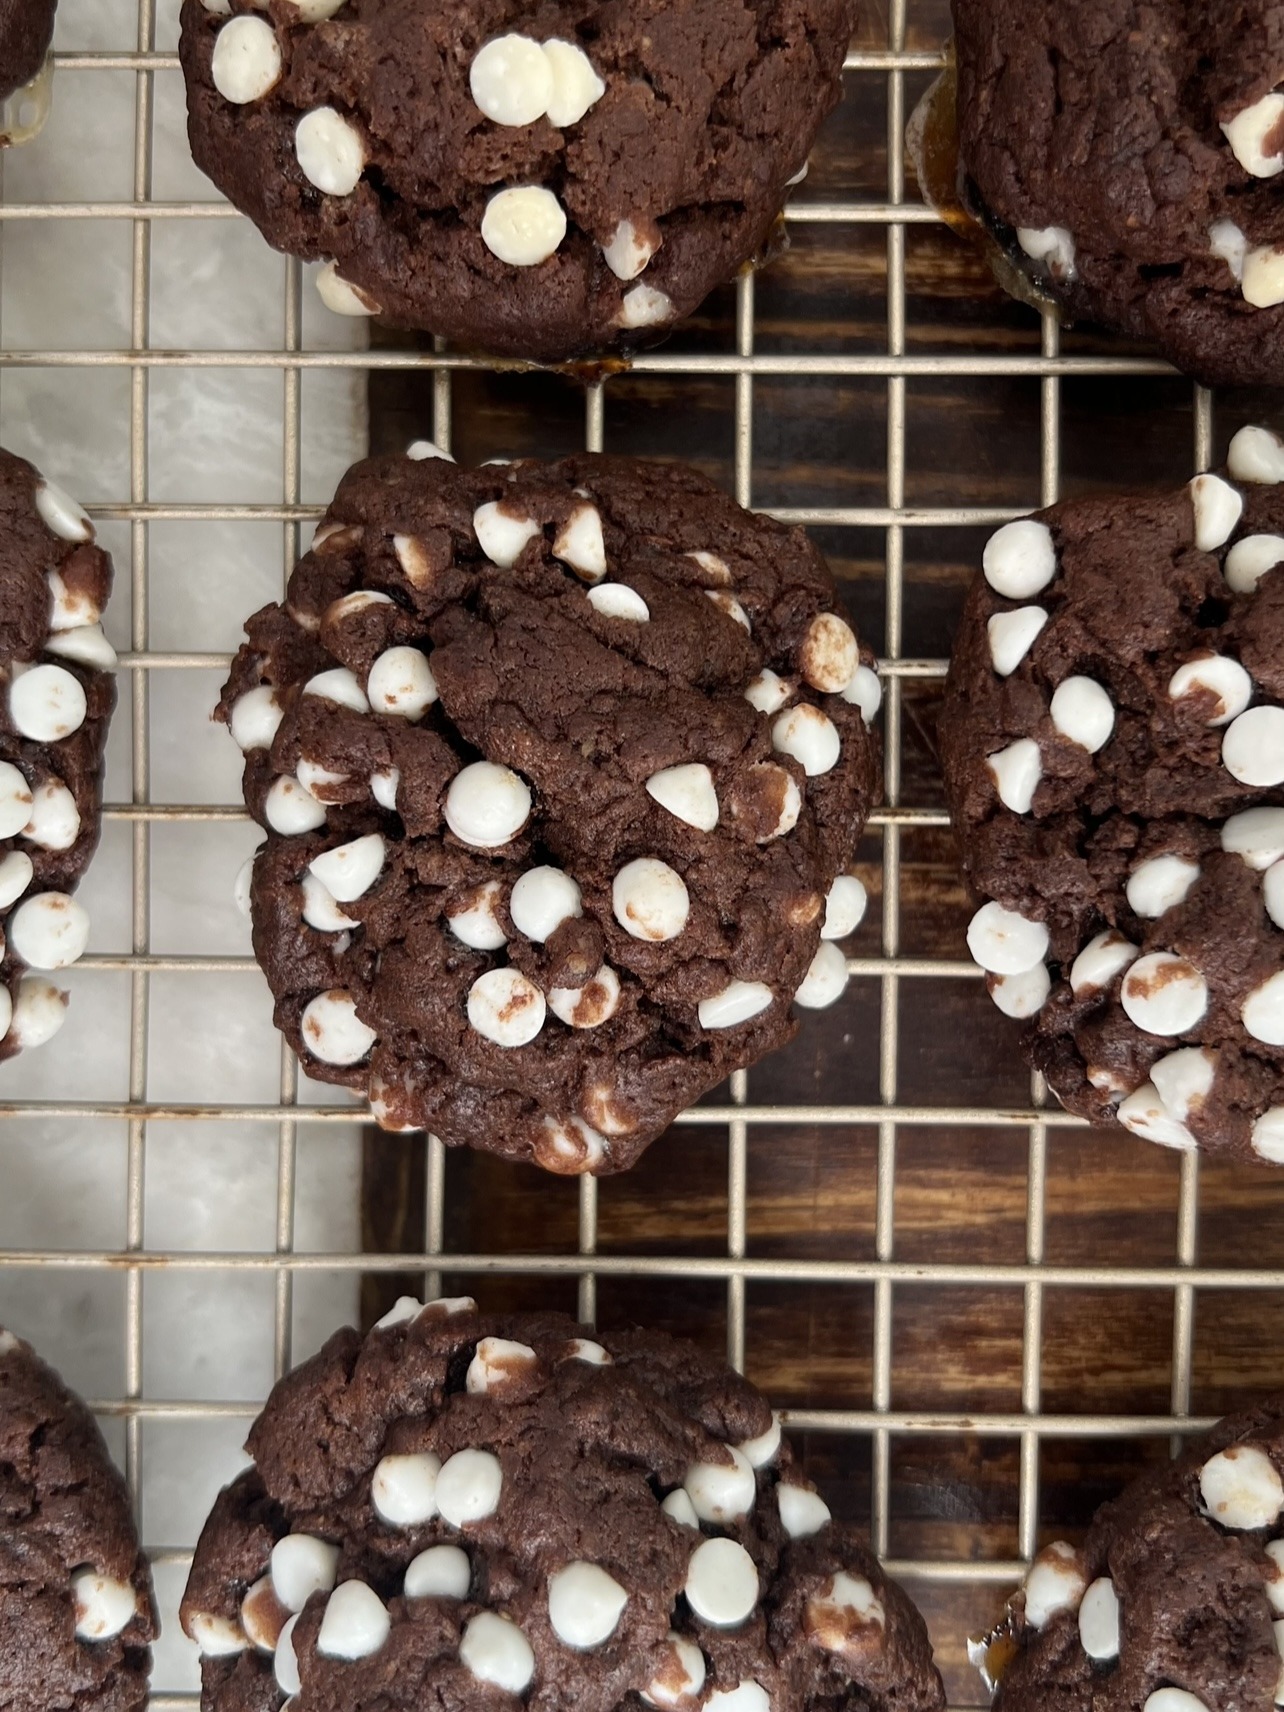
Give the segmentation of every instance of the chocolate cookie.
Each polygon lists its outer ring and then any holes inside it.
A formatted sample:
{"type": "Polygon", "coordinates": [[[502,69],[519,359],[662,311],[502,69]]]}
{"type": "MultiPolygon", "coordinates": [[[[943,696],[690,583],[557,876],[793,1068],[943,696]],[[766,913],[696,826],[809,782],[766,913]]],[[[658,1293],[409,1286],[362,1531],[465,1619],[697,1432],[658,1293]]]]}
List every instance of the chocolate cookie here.
{"type": "Polygon", "coordinates": [[[28,140],[43,126],[49,112],[51,73],[47,58],[52,39],[57,0],[0,0],[0,148],[28,140]]]}
{"type": "Polygon", "coordinates": [[[842,61],[855,25],[856,0],[480,0],[346,0],[229,0],[197,0],[184,0],[180,51],[188,88],[190,142],[196,162],[279,250],[327,263],[318,281],[322,299],[339,314],[374,314],[496,353],[551,361],[656,337],[761,251],[824,117],[840,98],[842,61]]]}
{"type": "Polygon", "coordinates": [[[961,200],[1001,241],[1011,258],[1073,317],[1152,341],[1177,365],[1209,384],[1284,384],[1284,91],[1284,37],[1278,0],[1202,5],[1174,0],[954,0],[961,200]]]}
{"type": "Polygon", "coordinates": [[[947,788],[969,878],[987,902],[972,920],[967,941],[1001,1010],[1030,1020],[1025,1045],[1065,1107],[1096,1122],[1112,1119],[1162,1144],[1284,1161],[1284,565],[1284,443],[1263,429],[1245,428],[1231,442],[1228,479],[1206,474],[1171,496],[1073,501],[1003,528],[990,540],[956,640],[939,734],[947,788]]]}
{"type": "Polygon", "coordinates": [[[1228,1419],[1178,1459],[1139,1480],[1099,1511],[1080,1549],[1057,1541],[1040,1554],[999,1631],[973,1646],[972,1656],[997,1689],[993,1712],[1270,1712],[1284,1689],[1284,1481],[1284,1398],[1277,1397],[1247,1414],[1228,1419]]]}
{"type": "Polygon", "coordinates": [[[147,1703],[150,1644],[158,1633],[149,1570],[136,1536],[129,1495],[90,1413],[49,1367],[11,1333],[0,1330],[0,1704],[9,1712],[139,1712],[147,1703]]]}
{"type": "Polygon", "coordinates": [[[115,655],[99,624],[112,585],[110,557],[94,543],[94,528],[78,504],[23,459],[0,450],[0,665],[5,687],[0,712],[0,1061],[50,1038],[64,1021],[66,997],[46,976],[74,963],[85,950],[89,928],[88,914],[70,896],[96,848],[100,829],[103,754],[115,696],[115,655]]]}
{"type": "Polygon", "coordinates": [[[662,1712],[857,1712],[938,1712],[945,1704],[922,1620],[906,1596],[800,1476],[767,1403],[748,1382],[691,1345],[636,1329],[589,1339],[564,1315],[480,1315],[469,1297],[421,1303],[406,1297],[364,1338],[347,1328],[275,1388],[246,1442],[255,1464],[221,1493],[201,1535],[181,1609],[184,1629],[202,1648],[203,1712],[275,1712],[290,1694],[325,1712],[527,1706],[531,1712],[606,1712],[643,1703],[662,1712]]]}
{"type": "Polygon", "coordinates": [[[857,925],[865,894],[846,870],[877,784],[878,677],[843,617],[826,564],[802,532],[748,513],[691,470],[590,456],[462,470],[426,443],[353,467],[291,580],[286,603],[254,615],[217,711],[245,752],[245,801],[268,833],[250,882],[255,948],[276,999],[276,1020],[312,1075],[366,1090],[378,1120],[568,1173],[620,1171],[704,1091],[794,1035],[791,1000],[813,1007],[837,1000],[847,980],[838,940],[857,925]]]}

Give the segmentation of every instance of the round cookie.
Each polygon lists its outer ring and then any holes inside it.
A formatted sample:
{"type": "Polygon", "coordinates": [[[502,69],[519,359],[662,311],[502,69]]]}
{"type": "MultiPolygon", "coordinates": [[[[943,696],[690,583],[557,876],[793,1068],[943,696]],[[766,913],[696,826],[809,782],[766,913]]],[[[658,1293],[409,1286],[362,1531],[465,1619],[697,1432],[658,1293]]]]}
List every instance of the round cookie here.
{"type": "Polygon", "coordinates": [[[47,58],[52,39],[57,0],[0,0],[0,148],[29,140],[41,129],[49,113],[52,72],[47,58]]]}
{"type": "Polygon", "coordinates": [[[446,0],[184,0],[180,51],[187,82],[191,147],[197,163],[278,249],[326,264],[317,282],[325,304],[342,314],[373,314],[497,353],[549,362],[655,338],[761,252],[824,117],[841,97],[841,65],[855,25],[856,0],[640,0],[625,6],[588,5],[584,0],[490,0],[466,6],[446,0]]]}
{"type": "Polygon", "coordinates": [[[922,1620],[906,1596],[802,1478],[766,1401],[742,1378],[689,1344],[639,1330],[589,1336],[563,1315],[481,1315],[469,1297],[421,1303],[406,1297],[364,1338],[347,1328],[273,1390],[246,1443],[255,1463],[220,1494],[200,1538],[180,1613],[186,1633],[201,1646],[204,1712],[273,1712],[301,1688],[303,1705],[408,1712],[430,1704],[454,1712],[481,1704],[605,1712],[642,1703],[665,1712],[792,1712],[858,1706],[874,1712],[940,1712],[945,1702],[922,1620]]]}
{"type": "Polygon", "coordinates": [[[791,1001],[818,1007],[839,998],[848,974],[837,941],[858,923],[864,891],[846,872],[878,782],[877,675],[838,608],[829,569],[802,532],[748,513],[691,470],[590,456],[462,470],[424,443],[353,467],[290,582],[287,600],[252,617],[218,710],[245,752],[245,801],[268,835],[249,880],[255,949],[276,999],[276,1020],[312,1075],[365,1090],[378,1120],[568,1173],[624,1170],[680,1111],[731,1073],[794,1035],[791,1001]]]}
{"type": "Polygon", "coordinates": [[[1098,1512],[1080,1549],[1057,1541],[1040,1553],[999,1629],[969,1649],[991,1685],[998,1679],[993,1712],[1269,1712],[1284,1692],[1284,1533],[1280,1518],[1284,1499],[1284,1398],[1276,1397],[1247,1414],[1226,1419],[1178,1459],[1139,1479],[1098,1512]]]}
{"type": "Polygon", "coordinates": [[[110,592],[113,571],[109,556],[95,544],[93,526],[78,504],[23,459],[0,450],[0,835],[0,1061],[49,1039],[64,1021],[66,997],[56,986],[57,972],[75,962],[85,950],[90,925],[85,911],[70,895],[87,867],[99,839],[104,748],[115,697],[115,654],[99,623],[110,592]]]}
{"type": "Polygon", "coordinates": [[[87,1408],[33,1351],[10,1332],[0,1330],[0,1665],[0,1702],[8,1712],[141,1712],[147,1701],[151,1643],[158,1632],[148,1564],[139,1547],[128,1491],[87,1408]]]}
{"type": "Polygon", "coordinates": [[[1144,6],[1111,0],[954,0],[961,200],[1002,244],[1009,258],[1069,316],[1154,342],[1168,359],[1208,384],[1284,384],[1284,63],[1277,0],[1250,0],[1229,9],[1162,0],[1144,6]]]}
{"type": "Polygon", "coordinates": [[[939,733],[947,790],[968,876],[984,902],[967,934],[999,1009],[1028,1021],[1026,1049],[1066,1108],[1098,1123],[1113,1119],[1161,1144],[1284,1162],[1284,704],[1284,443],[1263,429],[1246,428],[1232,440],[1228,476],[1205,475],[1170,496],[1072,501],[1003,528],[989,541],[955,644],[939,733]]]}

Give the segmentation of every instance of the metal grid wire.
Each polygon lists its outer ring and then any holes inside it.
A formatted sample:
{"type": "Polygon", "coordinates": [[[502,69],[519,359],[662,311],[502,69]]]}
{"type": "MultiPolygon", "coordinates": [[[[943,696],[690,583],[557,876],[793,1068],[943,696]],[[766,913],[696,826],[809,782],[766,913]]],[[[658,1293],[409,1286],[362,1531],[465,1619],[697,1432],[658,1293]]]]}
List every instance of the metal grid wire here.
{"type": "MultiPolygon", "coordinates": [[[[229,205],[151,200],[154,73],[177,68],[177,56],[154,51],[156,0],[138,0],[136,52],[60,54],[60,70],[134,72],[133,200],[0,205],[0,220],[124,220],[133,231],[130,349],[0,351],[0,368],[125,368],[131,377],[129,497],[91,508],[96,518],[128,521],[132,544],[132,649],[121,654],[122,693],[133,700],[131,799],[106,805],[105,817],[132,826],[132,948],[127,954],[86,956],[83,967],[130,973],[129,1093],[126,1102],[0,1101],[0,1120],[58,1117],[124,1121],[128,1134],[125,1244],[121,1250],[0,1250],[0,1267],[122,1270],[126,1281],[124,1395],[93,1400],[97,1414],[124,1419],[127,1480],[140,1491],[143,1422],[253,1416],[254,1404],[149,1399],[143,1381],[143,1277],[151,1269],[271,1274],[275,1285],[274,1363],[277,1376],[289,1368],[294,1279],[310,1271],[369,1273],[475,1274],[553,1274],[576,1279],[581,1317],[594,1318],[598,1276],[721,1281],[725,1288],[730,1361],[745,1366],[747,1285],[760,1280],[872,1286],[874,1300],[871,1408],[785,1411],[787,1428],[866,1435],[872,1444],[871,1529],[874,1548],[913,1589],[924,1582],[1011,1585],[1036,1549],[1041,1439],[1159,1436],[1209,1424],[1189,1416],[1195,1291],[1281,1289],[1284,1269],[1197,1269],[1199,1159],[1182,1157],[1175,1260],[1170,1266],[1044,1265],[1047,1133],[1080,1122],[1047,1105],[1037,1076],[1026,1108],[903,1104],[898,1091],[898,996],[902,984],[929,978],[978,979],[970,962],[902,955],[900,873],[903,833],[948,824],[945,813],[902,801],[903,686],[944,677],[945,661],[903,654],[906,531],[957,525],[997,525],[1015,514],[1010,508],[906,506],[906,382],[917,377],[1037,377],[1041,386],[1040,505],[1058,499],[1060,383],[1068,375],[1169,375],[1167,364],[1133,357],[1061,356],[1057,321],[1045,314],[1039,355],[907,353],[905,228],[938,220],[932,210],[904,199],[905,75],[937,70],[943,56],[905,51],[907,0],[891,0],[885,50],[849,54],[847,71],[887,77],[887,197],[791,208],[789,221],[871,226],[886,230],[887,349],[872,355],[756,354],[753,275],[738,280],[734,354],[649,353],[635,359],[633,375],[734,376],[734,496],[747,507],[754,500],[753,397],[757,377],[861,376],[886,382],[886,503],[878,506],[777,508],[773,514],[793,524],[882,530],[885,540],[885,805],[869,823],[883,834],[882,955],[849,959],[850,973],[880,982],[879,1103],[862,1105],[751,1105],[746,1071],[731,1077],[728,1103],[703,1105],[678,1121],[728,1129],[726,1255],[695,1257],[637,1253],[597,1255],[597,1181],[580,1179],[577,1252],[547,1256],[444,1251],[444,1148],[428,1140],[426,1245],[423,1254],[302,1253],[293,1246],[297,1125],[353,1124],[352,1105],[297,1106],[298,1065],[283,1046],[276,1104],[158,1104],[147,1101],[149,981],[154,973],[254,971],[250,957],[156,955],[149,947],[149,830],[158,823],[244,820],[241,806],[153,804],[149,794],[148,696],[151,673],[224,667],[225,654],[148,650],[148,524],[164,520],[270,520],[281,524],[283,573],[297,560],[301,527],[320,514],[300,501],[300,397],[305,368],[431,371],[434,439],[450,447],[453,372],[485,365],[442,350],[302,351],[300,265],[287,261],[280,346],[232,351],[153,349],[149,342],[151,240],[155,221],[240,219],[229,205]],[[148,497],[148,393],[151,371],[163,367],[279,370],[285,403],[280,504],[154,504],[148,497]],[[898,1132],[918,1125],[1020,1129],[1029,1139],[1024,1264],[906,1263],[895,1259],[894,1199],[898,1132]],[[747,1150],[750,1125],[874,1126],[878,1132],[874,1258],[860,1261],[758,1258],[747,1255],[747,1150]],[[277,1127],[275,1252],[162,1251],[145,1245],[143,1188],[147,1125],[157,1120],[268,1121],[277,1127]],[[1101,1287],[1171,1291],[1174,1307],[1170,1413],[1156,1416],[1041,1412],[1042,1313],[1047,1290],[1101,1287]],[[925,1285],[1019,1287],[1024,1300],[1020,1410],[965,1415],[892,1408],[893,1292],[925,1285]],[[1018,1560],[888,1559],[892,1436],[916,1434],[1019,1440],[1018,1560]]],[[[610,378],[586,387],[584,445],[602,449],[610,378]]],[[[1195,387],[1193,470],[1208,468],[1212,447],[1211,396],[1195,387]]],[[[195,1696],[156,1694],[154,1712],[191,1708],[195,1696]]],[[[191,1554],[160,1548],[154,1562],[184,1564],[191,1554]]]]}

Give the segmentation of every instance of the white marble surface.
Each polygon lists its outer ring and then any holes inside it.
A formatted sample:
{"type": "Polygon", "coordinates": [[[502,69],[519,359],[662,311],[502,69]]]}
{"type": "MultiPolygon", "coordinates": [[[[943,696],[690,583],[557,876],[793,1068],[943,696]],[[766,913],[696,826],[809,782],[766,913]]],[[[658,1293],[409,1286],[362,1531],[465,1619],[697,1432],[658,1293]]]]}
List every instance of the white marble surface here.
{"type": "MultiPolygon", "coordinates": [[[[148,395],[148,495],[152,501],[273,504],[282,499],[283,382],[279,371],[154,369],[148,395]]],[[[129,345],[132,223],[97,218],[7,221],[0,229],[0,342],[6,350],[105,351],[129,345]]],[[[145,1242],[148,1249],[271,1252],[275,1246],[277,1133],[275,1125],[220,1121],[150,1124],[145,1148],[145,1242]]],[[[147,1398],[258,1403],[272,1382],[274,1293],[271,1273],[177,1270],[146,1275],[142,1319],[143,1389],[147,1398]]],[[[151,224],[150,345],[163,349],[274,349],[282,343],[285,264],[244,220],[159,219],[151,224]]],[[[54,1119],[0,1124],[0,1247],[117,1250],[126,1242],[126,1134],[123,1122],[54,1119]]],[[[280,1054],[265,983],[256,975],[160,973],[151,978],[146,1097],[154,1101],[275,1102],[280,1054]]],[[[243,616],[280,592],[284,533],[277,523],[206,520],[149,525],[148,645],[157,650],[232,650],[243,616]]],[[[129,498],[130,372],[124,367],[0,369],[0,438],[91,506],[129,498]]],[[[40,138],[3,160],[6,203],[128,201],[133,198],[135,78],[131,71],[59,71],[51,120],[40,138]]],[[[0,1268],[0,1319],[31,1339],[80,1391],[97,1399],[121,1397],[125,1384],[125,1282],[117,1271],[0,1268]]],[[[246,955],[250,937],[230,898],[234,872],[257,840],[250,826],[170,823],[151,830],[150,940],[159,953],[246,955]]],[[[0,1068],[2,1096],[116,1102],[128,1097],[129,974],[71,970],[69,1019],[55,1042],[0,1068]]],[[[191,1547],[215,1490],[239,1466],[246,1419],[144,1422],[139,1499],[149,1547],[191,1547]]],[[[150,673],[151,798],[156,802],[238,802],[239,754],[209,717],[220,673],[170,670],[150,673]]],[[[358,1128],[300,1127],[295,1242],[308,1250],[347,1250],[357,1246],[358,1128]]],[[[308,372],[301,389],[303,499],[323,504],[341,471],[366,448],[364,375],[308,372]]],[[[188,157],[180,74],[156,73],[151,193],[158,201],[221,201],[188,157]]],[[[81,894],[92,916],[91,952],[130,949],[132,864],[130,827],[112,822],[81,894]]],[[[60,0],[57,49],[131,51],[137,44],[137,0],[60,0]]],[[[357,1309],[354,1275],[305,1274],[295,1291],[294,1356],[306,1355],[357,1309]]],[[[185,1571],[169,1565],[157,1574],[165,1632],[157,1652],[156,1687],[191,1690],[197,1683],[194,1655],[174,1615],[185,1571]]],[[[104,522],[99,536],[114,554],[118,581],[106,628],[119,649],[131,643],[129,525],[104,522]]],[[[125,672],[110,747],[108,800],[130,795],[131,677],[125,672]]],[[[365,328],[327,314],[304,279],[304,345],[351,349],[365,328]]],[[[178,0],[158,0],[157,48],[176,45],[178,0]]],[[[335,1093],[304,1083],[300,1099],[332,1101],[335,1093]]],[[[119,1422],[106,1423],[114,1452],[124,1445],[119,1422]]]]}

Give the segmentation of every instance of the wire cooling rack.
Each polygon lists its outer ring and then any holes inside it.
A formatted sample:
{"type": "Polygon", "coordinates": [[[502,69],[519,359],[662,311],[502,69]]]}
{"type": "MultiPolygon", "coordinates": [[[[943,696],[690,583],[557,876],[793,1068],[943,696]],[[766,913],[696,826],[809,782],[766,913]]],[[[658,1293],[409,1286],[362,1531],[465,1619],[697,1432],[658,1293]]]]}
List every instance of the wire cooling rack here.
{"type": "MultiPolygon", "coordinates": [[[[830,1405],[849,1390],[820,1384],[785,1419],[806,1441],[858,1445],[867,1477],[859,1489],[874,1547],[928,1609],[956,1706],[980,1704],[980,1687],[960,1666],[965,1626],[995,1611],[1040,1538],[1040,1466],[1051,1445],[1165,1438],[1203,1423],[1192,1407],[1199,1301],[1222,1292],[1268,1304],[1284,1282],[1268,1241],[1200,1267],[1200,1162],[1162,1160],[1173,1194],[1170,1252],[1048,1255],[1051,1146],[1079,1123],[1047,1104],[1037,1077],[1026,1099],[919,1099],[905,1020],[941,993],[979,979],[953,930],[942,953],[905,950],[905,845],[948,825],[938,794],[906,775],[907,742],[917,694],[941,682],[945,661],[907,651],[907,561],[939,535],[963,569],[981,530],[1060,494],[1064,385],[1102,381],[1117,389],[1172,375],[1161,362],[1079,342],[1065,355],[1055,320],[1002,309],[1023,337],[927,349],[908,322],[907,246],[938,218],[908,193],[901,141],[911,100],[942,62],[943,8],[933,0],[889,0],[885,16],[869,20],[847,63],[848,101],[885,108],[886,188],[798,194],[787,218],[796,241],[827,227],[857,239],[885,272],[885,319],[871,348],[827,337],[762,340],[755,308],[768,275],[738,280],[729,340],[689,336],[583,388],[582,445],[614,448],[613,399],[715,383],[732,391],[728,472],[740,503],[762,502],[754,439],[764,428],[760,389],[773,383],[833,385],[817,397],[841,440],[844,398],[869,385],[885,415],[885,442],[850,503],[768,504],[775,514],[880,565],[887,803],[872,819],[871,891],[881,912],[849,962],[878,1041],[860,1100],[799,1095],[764,1098],[750,1072],[679,1120],[687,1135],[725,1137],[725,1229],[705,1248],[654,1239],[660,1227],[641,1220],[626,1241],[600,1245],[599,1183],[581,1179],[571,1240],[557,1246],[449,1242],[447,1162],[439,1142],[428,1141],[421,1252],[306,1252],[294,1242],[300,1133],[354,1123],[349,1103],[301,1104],[297,1064],[282,1049],[277,1099],[223,1104],[150,1098],[149,1019],[157,976],[254,972],[249,957],[179,955],[151,949],[152,838],[158,826],[243,820],[241,806],[152,800],[150,697],[159,674],[210,674],[227,657],[192,648],[149,649],[149,551],[157,523],[249,521],[279,525],[286,574],[318,509],[301,501],[303,378],[318,369],[421,378],[430,398],[433,438],[450,447],[460,378],[485,369],[472,358],[406,344],[347,353],[303,348],[303,269],[287,261],[279,344],[235,351],[157,348],[150,337],[153,240],[162,222],[239,220],[223,202],[153,200],[155,83],[176,71],[176,55],[157,50],[156,0],[139,0],[136,42],[128,48],[61,54],[58,75],[127,73],[133,80],[133,193],[122,200],[0,204],[0,236],[22,221],[119,222],[131,241],[129,339],[120,348],[0,350],[0,372],[116,369],[129,379],[128,489],[93,515],[127,527],[133,646],[121,656],[121,718],[131,730],[129,791],[105,810],[132,840],[130,949],[86,958],[83,966],[128,976],[127,1097],[107,1102],[77,1097],[74,1056],[68,1052],[65,1098],[0,1100],[0,1176],[32,1119],[114,1124],[126,1128],[123,1240],[98,1250],[42,1246],[0,1251],[0,1272],[18,1268],[36,1290],[42,1275],[75,1271],[124,1277],[124,1378],[119,1393],[93,1399],[101,1418],[122,1422],[126,1476],[141,1491],[145,1425],[253,1416],[257,1402],[149,1396],[144,1361],[144,1280],[157,1274],[251,1274],[272,1281],[274,1372],[290,1367],[295,1282],[311,1273],[426,1273],[425,1282],[550,1277],[572,1286],[582,1318],[594,1318],[600,1286],[625,1281],[652,1292],[720,1294],[730,1360],[757,1375],[752,1293],[773,1286],[851,1288],[865,1306],[847,1330],[836,1306],[831,1333],[865,1375],[861,1407],[830,1405]],[[149,491],[149,395],[159,370],[269,371],[280,378],[283,424],[279,502],[156,502],[149,491]],[[148,1245],[143,1192],[153,1126],[176,1122],[275,1126],[275,1235],[268,1246],[227,1253],[148,1245]],[[964,1146],[970,1133],[1021,1142],[1022,1235],[1006,1259],[903,1254],[897,1159],[918,1132],[964,1146]],[[998,382],[1038,387],[1038,457],[1030,491],[994,503],[922,502],[911,447],[909,389],[926,382],[965,405],[998,382]],[[1078,1408],[1045,1409],[1045,1317],[1058,1292],[1101,1303],[1112,1293],[1141,1293],[1171,1304],[1166,1407],[1097,1409],[1089,1371],[1078,1408]],[[757,1243],[753,1158],[757,1140],[798,1129],[842,1149],[864,1135],[870,1241],[864,1246],[757,1243]],[[984,1352],[973,1355],[979,1404],[943,1407],[897,1400],[898,1308],[918,1291],[1019,1299],[1011,1393],[995,1393],[984,1352]],[[898,1527],[897,1448],[917,1438],[949,1460],[952,1445],[1006,1446],[1014,1455],[1012,1526],[984,1548],[969,1539],[966,1506],[945,1549],[898,1527]]],[[[1192,429],[1187,474],[1214,461],[1213,399],[1197,387],[1176,417],[1192,429]]],[[[1268,1198],[1260,1176],[1239,1176],[1219,1196],[1220,1207],[1251,1212],[1268,1198]]],[[[181,1572],[192,1541],[148,1540],[156,1563],[181,1572]]],[[[191,1693],[158,1692],[156,1711],[194,1705],[191,1693]]],[[[843,1049],[869,1060],[872,1038],[856,1033],[843,1049]]],[[[664,1143],[680,1175],[686,1144],[664,1143]]]]}

